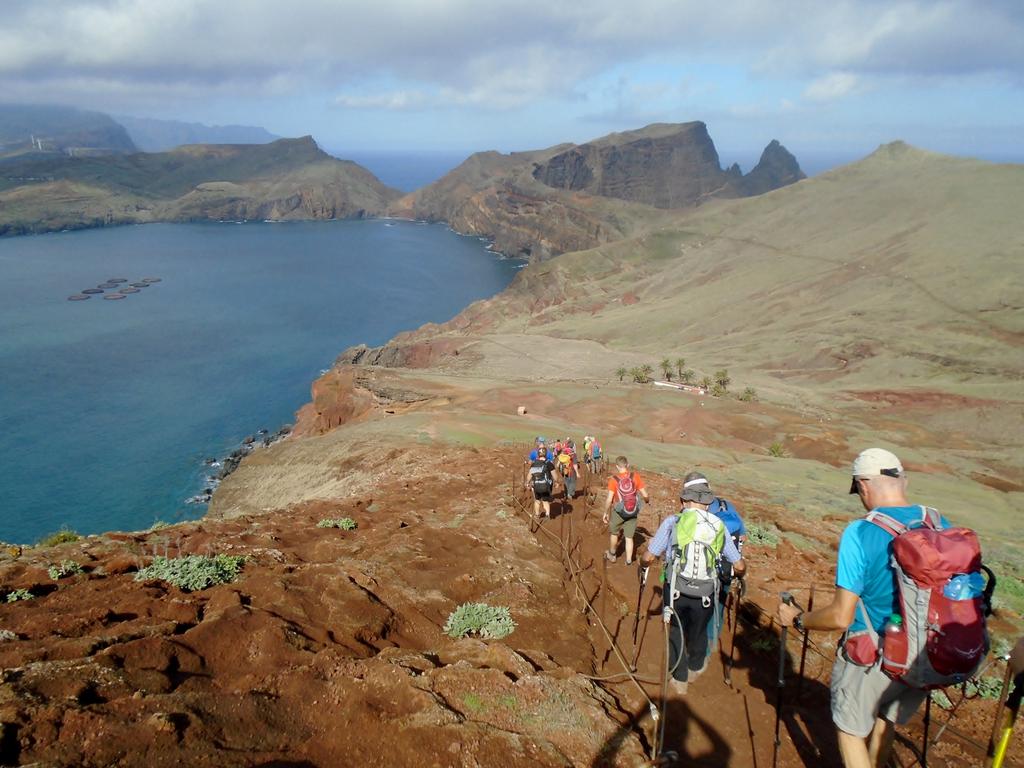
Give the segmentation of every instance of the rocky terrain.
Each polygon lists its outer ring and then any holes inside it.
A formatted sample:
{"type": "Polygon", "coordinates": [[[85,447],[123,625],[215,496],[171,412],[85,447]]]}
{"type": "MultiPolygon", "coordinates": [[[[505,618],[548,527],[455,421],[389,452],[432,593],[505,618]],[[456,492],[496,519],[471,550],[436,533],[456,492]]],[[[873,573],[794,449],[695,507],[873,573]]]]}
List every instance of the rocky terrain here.
{"type": "Polygon", "coordinates": [[[320,150],[311,137],[283,139],[264,145],[190,145],[162,153],[140,153],[93,157],[69,157],[61,154],[0,160],[0,235],[157,221],[335,219],[379,215],[399,193],[383,185],[368,171],[354,163],[334,158],[320,150]]]}
{"type": "Polygon", "coordinates": [[[680,124],[656,124],[634,131],[619,133],[580,145],[560,145],[543,150],[505,154],[494,152],[476,153],[440,180],[393,203],[389,210],[395,215],[447,222],[458,231],[492,237],[498,251],[535,260],[619,240],[667,220],[658,209],[689,208],[712,200],[759,194],[805,178],[795,158],[776,141],[769,143],[757,167],[745,176],[736,165],[724,171],[704,122],[680,124]]]}

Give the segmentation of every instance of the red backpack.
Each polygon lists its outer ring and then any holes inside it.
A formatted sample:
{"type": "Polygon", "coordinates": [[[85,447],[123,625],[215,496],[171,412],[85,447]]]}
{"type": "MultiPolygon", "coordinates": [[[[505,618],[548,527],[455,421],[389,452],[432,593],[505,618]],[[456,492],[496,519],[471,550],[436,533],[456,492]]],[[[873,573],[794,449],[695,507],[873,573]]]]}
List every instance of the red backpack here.
{"type": "Polygon", "coordinates": [[[995,585],[994,575],[982,565],[980,547],[975,531],[962,527],[943,528],[938,511],[922,506],[922,520],[908,526],[875,509],[865,518],[893,536],[891,563],[894,570],[902,627],[893,632],[887,631],[882,648],[882,669],[891,677],[917,689],[933,689],[961,683],[976,672],[990,648],[985,616],[991,614],[990,601],[995,585]],[[983,594],[956,599],[946,595],[946,587],[955,577],[976,574],[983,570],[989,575],[983,594]]]}
{"type": "Polygon", "coordinates": [[[621,501],[624,512],[622,516],[626,518],[636,517],[638,514],[638,509],[637,496],[638,492],[633,473],[629,472],[627,476],[616,475],[615,479],[617,486],[617,495],[621,501]]]}

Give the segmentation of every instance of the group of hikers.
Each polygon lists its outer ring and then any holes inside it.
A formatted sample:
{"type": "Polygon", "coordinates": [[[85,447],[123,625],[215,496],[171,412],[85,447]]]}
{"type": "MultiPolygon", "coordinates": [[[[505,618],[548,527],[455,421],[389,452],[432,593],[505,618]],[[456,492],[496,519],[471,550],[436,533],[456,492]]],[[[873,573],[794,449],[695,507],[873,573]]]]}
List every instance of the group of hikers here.
{"type": "MultiPolygon", "coordinates": [[[[989,614],[995,578],[982,563],[977,537],[971,529],[953,526],[932,508],[909,503],[906,473],[898,457],[883,448],[868,448],[853,460],[850,494],[855,494],[868,514],[849,523],[839,541],[834,597],[828,605],[805,612],[784,592],[775,613],[784,633],[780,650],[779,703],[780,710],[786,630],[842,632],[831,676],[831,712],[845,768],[866,768],[888,764],[896,723],[905,724],[926,700],[930,690],[960,683],[976,674],[990,647],[984,618],[989,614]]],[[[603,518],[609,532],[608,562],[618,561],[620,538],[624,538],[625,565],[640,561],[642,589],[648,567],[661,562],[662,620],[669,626],[666,682],[676,695],[685,695],[689,684],[706,670],[735,579],[741,597],[747,568],[742,551],[747,538],[745,525],[734,505],[714,493],[706,475],[696,470],[686,475],[679,490],[680,508],[664,518],[638,558],[634,542],[640,511],[652,503],[643,479],[624,456],[617,456],[608,478],[603,518]]],[[[537,482],[556,462],[569,464],[562,477],[578,477],[579,468],[572,440],[559,441],[553,455],[540,437],[527,466],[527,485],[534,489],[535,516],[550,515],[551,486],[537,482]]]]}
{"type": "MultiPolygon", "coordinates": [[[[551,504],[560,483],[564,499],[570,500],[576,498],[578,482],[581,475],[580,456],[574,440],[569,437],[553,440],[549,448],[546,438],[539,436],[534,440],[534,447],[527,460],[525,486],[533,491],[534,501],[534,516],[539,519],[551,517],[551,504]]],[[[599,473],[604,461],[600,442],[593,436],[588,435],[583,438],[583,462],[588,471],[599,473]]]]}

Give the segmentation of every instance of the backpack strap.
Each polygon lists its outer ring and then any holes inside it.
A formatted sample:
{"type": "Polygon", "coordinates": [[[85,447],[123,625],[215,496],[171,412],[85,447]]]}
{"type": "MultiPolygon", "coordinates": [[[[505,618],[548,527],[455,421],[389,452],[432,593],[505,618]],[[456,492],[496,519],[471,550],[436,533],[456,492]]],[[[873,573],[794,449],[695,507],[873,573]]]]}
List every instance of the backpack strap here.
{"type": "Polygon", "coordinates": [[[907,526],[894,518],[876,509],[871,511],[866,515],[865,520],[881,528],[895,538],[910,530],[907,526]]]}
{"type": "Polygon", "coordinates": [[[935,508],[924,506],[922,504],[922,524],[936,531],[942,530],[943,528],[941,518],[938,512],[935,508]]]}

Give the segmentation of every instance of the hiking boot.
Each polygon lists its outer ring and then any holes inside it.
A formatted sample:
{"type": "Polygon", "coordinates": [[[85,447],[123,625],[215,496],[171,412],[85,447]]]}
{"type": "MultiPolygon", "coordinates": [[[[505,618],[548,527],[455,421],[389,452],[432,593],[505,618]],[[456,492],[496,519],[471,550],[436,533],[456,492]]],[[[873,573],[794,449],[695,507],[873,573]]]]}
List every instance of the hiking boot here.
{"type": "Polygon", "coordinates": [[[605,559],[612,563],[616,562],[617,558],[616,554],[610,551],[605,551],[605,559]]]}
{"type": "Polygon", "coordinates": [[[681,696],[685,696],[688,691],[688,681],[679,681],[673,679],[671,682],[671,689],[674,694],[681,696]]]}

